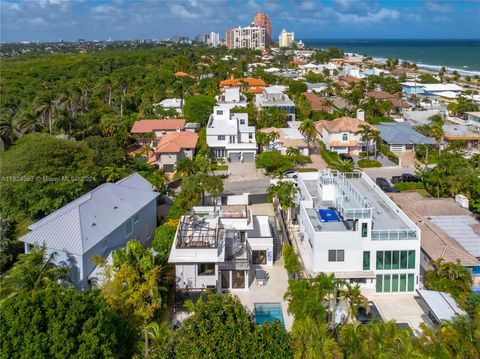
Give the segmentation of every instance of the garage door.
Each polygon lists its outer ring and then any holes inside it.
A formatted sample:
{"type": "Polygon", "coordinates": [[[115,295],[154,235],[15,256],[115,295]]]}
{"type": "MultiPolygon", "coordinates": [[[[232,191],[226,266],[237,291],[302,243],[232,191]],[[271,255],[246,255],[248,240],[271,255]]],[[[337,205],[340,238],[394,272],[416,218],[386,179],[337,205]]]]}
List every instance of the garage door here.
{"type": "Polygon", "coordinates": [[[233,152],[229,153],[229,160],[232,162],[240,162],[241,160],[241,153],[239,152],[233,152]]]}
{"type": "Polygon", "coordinates": [[[390,148],[392,152],[402,152],[403,150],[403,145],[391,145],[390,148]]]}
{"type": "Polygon", "coordinates": [[[244,153],[243,156],[243,161],[246,162],[253,162],[254,160],[254,153],[244,153]]]}

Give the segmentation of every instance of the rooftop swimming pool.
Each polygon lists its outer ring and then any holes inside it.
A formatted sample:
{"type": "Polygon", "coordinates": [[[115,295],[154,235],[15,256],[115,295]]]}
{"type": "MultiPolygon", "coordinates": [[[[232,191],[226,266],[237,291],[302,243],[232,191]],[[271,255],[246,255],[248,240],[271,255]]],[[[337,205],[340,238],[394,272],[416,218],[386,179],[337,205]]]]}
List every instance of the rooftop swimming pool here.
{"type": "Polygon", "coordinates": [[[331,209],[318,209],[318,213],[322,222],[340,222],[341,220],[338,214],[335,210],[331,209]]]}
{"type": "Polygon", "coordinates": [[[281,303],[256,303],[254,305],[255,317],[255,321],[259,324],[263,325],[266,321],[270,323],[278,319],[281,323],[283,328],[285,328],[285,324],[282,312],[281,303]]]}

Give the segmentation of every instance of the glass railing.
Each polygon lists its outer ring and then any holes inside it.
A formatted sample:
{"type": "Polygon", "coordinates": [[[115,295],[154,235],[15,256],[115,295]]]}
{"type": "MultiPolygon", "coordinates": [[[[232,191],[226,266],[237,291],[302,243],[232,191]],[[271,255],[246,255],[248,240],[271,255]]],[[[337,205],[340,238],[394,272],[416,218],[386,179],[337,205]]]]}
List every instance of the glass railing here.
{"type": "Polygon", "coordinates": [[[416,230],[404,229],[406,230],[396,230],[371,230],[371,236],[372,240],[413,240],[418,239],[416,230]]]}

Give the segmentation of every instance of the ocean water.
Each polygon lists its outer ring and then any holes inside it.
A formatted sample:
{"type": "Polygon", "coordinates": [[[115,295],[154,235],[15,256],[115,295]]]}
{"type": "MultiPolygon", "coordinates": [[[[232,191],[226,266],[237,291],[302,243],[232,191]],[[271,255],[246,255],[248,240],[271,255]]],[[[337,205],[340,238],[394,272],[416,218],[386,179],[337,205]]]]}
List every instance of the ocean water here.
{"type": "Polygon", "coordinates": [[[457,70],[460,74],[471,75],[480,74],[480,39],[476,40],[409,40],[391,39],[387,40],[373,39],[356,39],[352,40],[344,39],[304,39],[302,40],[309,48],[321,48],[326,49],[332,47],[336,47],[341,49],[348,53],[354,53],[362,55],[368,55],[378,60],[389,58],[396,58],[406,61],[416,63],[418,67],[428,70],[437,71],[444,65],[449,71],[457,70]]]}

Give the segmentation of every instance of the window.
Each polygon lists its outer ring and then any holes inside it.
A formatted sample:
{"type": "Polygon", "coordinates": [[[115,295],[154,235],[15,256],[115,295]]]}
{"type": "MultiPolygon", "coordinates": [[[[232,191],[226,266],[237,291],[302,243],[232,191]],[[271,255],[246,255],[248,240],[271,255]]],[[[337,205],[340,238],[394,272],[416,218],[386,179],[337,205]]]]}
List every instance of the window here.
{"type": "Polygon", "coordinates": [[[220,141],[221,141],[225,140],[225,135],[220,135],[216,138],[220,141]]]}
{"type": "Polygon", "coordinates": [[[217,115],[223,115],[223,110],[217,110],[217,115]]]}
{"type": "Polygon", "coordinates": [[[384,275],[383,285],[384,283],[383,290],[385,292],[390,292],[391,290],[390,286],[391,284],[391,276],[389,273],[388,275],[384,275]]]}
{"type": "Polygon", "coordinates": [[[406,282],[406,274],[400,274],[400,292],[405,292],[407,287],[406,282]]]}
{"type": "Polygon", "coordinates": [[[370,251],[364,251],[363,254],[363,270],[370,270],[370,251]]]}
{"type": "Polygon", "coordinates": [[[383,286],[383,280],[382,282],[383,276],[381,275],[377,275],[376,278],[376,292],[382,292],[383,286]]]}
{"type": "Polygon", "coordinates": [[[245,124],[245,120],[243,119],[241,119],[240,122],[241,125],[244,125],[245,124]]]}
{"type": "Polygon", "coordinates": [[[398,274],[393,274],[392,277],[392,292],[398,292],[398,274]]]}
{"type": "Polygon", "coordinates": [[[138,223],[139,221],[139,215],[135,215],[134,218],[134,223],[138,223]]]}
{"type": "Polygon", "coordinates": [[[409,252],[405,251],[401,251],[400,254],[400,269],[407,269],[407,264],[408,258],[407,253],[409,252]]]}
{"type": "Polygon", "coordinates": [[[399,269],[399,251],[393,251],[392,256],[392,269],[399,269]]]}
{"type": "Polygon", "coordinates": [[[384,269],[389,270],[391,269],[391,259],[392,252],[390,251],[385,251],[384,254],[384,269]]]}
{"type": "Polygon", "coordinates": [[[414,274],[408,274],[408,290],[409,292],[414,291],[414,274]]]}
{"type": "Polygon", "coordinates": [[[367,237],[368,235],[368,223],[362,223],[361,236],[363,237],[367,237]]]}
{"type": "Polygon", "coordinates": [[[251,133],[249,133],[249,139],[253,139],[253,134],[251,133]]]}
{"type": "Polygon", "coordinates": [[[215,264],[213,263],[201,263],[197,265],[198,275],[201,276],[206,276],[215,275],[215,264]]]}
{"type": "Polygon", "coordinates": [[[344,141],[348,141],[348,133],[344,133],[343,135],[342,133],[342,140],[344,141]]]}
{"type": "Polygon", "coordinates": [[[344,260],[344,250],[329,250],[328,253],[328,258],[329,262],[343,262],[344,260]]]}
{"type": "Polygon", "coordinates": [[[235,136],[229,136],[229,142],[230,144],[235,143],[235,136]]]}
{"type": "Polygon", "coordinates": [[[413,250],[409,250],[408,253],[408,269],[414,269],[415,267],[415,251],[413,250]]]}
{"type": "Polygon", "coordinates": [[[128,236],[132,234],[133,232],[133,226],[132,219],[129,219],[125,224],[125,235],[128,236]]]}
{"type": "Polygon", "coordinates": [[[383,251],[377,251],[376,256],[376,269],[378,270],[382,270],[383,268],[383,251]]]}
{"type": "Polygon", "coordinates": [[[257,265],[265,265],[267,261],[266,250],[255,250],[253,251],[252,252],[252,264],[257,265]]]}
{"type": "Polygon", "coordinates": [[[232,288],[245,288],[245,271],[232,271],[232,288]]]}

